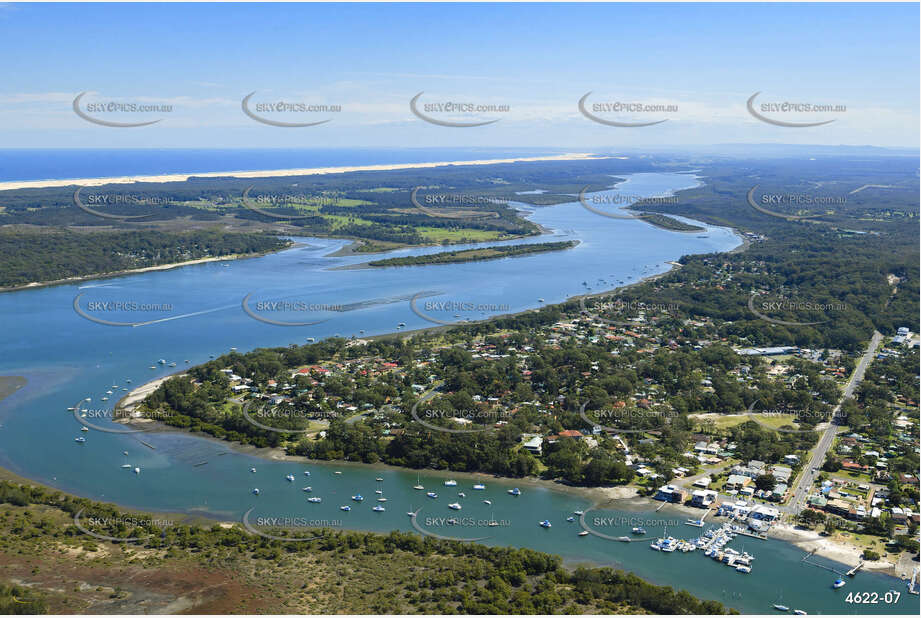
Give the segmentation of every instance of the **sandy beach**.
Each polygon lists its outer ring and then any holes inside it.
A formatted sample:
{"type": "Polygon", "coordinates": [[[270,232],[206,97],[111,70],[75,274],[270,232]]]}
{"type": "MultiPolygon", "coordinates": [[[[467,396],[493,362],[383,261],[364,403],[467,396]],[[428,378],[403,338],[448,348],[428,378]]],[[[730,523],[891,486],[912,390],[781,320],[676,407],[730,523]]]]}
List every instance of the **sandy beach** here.
{"type": "Polygon", "coordinates": [[[168,174],[91,178],[0,182],[0,191],[22,189],[79,186],[87,187],[114,184],[184,182],[192,178],[215,178],[222,177],[245,178],[259,178],[335,174],[364,171],[383,171],[431,168],[449,166],[489,165],[521,162],[564,161],[591,159],[605,159],[610,157],[598,156],[589,153],[570,153],[561,155],[478,160],[391,164],[271,170],[229,171],[205,172],[190,174],[168,174]]]}
{"type": "Polygon", "coordinates": [[[856,546],[822,536],[819,532],[798,527],[784,523],[774,523],[768,536],[791,543],[807,552],[813,552],[819,556],[854,567],[864,562],[864,569],[869,570],[883,572],[894,575],[895,563],[886,560],[872,561],[866,561],[862,559],[862,549],[856,546]]]}

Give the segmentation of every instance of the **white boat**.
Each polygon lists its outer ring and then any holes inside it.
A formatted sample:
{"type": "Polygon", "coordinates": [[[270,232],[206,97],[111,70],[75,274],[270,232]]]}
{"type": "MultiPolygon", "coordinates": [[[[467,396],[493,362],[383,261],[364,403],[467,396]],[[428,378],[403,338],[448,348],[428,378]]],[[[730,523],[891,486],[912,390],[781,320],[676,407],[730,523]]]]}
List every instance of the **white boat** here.
{"type": "Polygon", "coordinates": [[[591,533],[588,532],[590,531],[584,530],[583,530],[578,533],[578,536],[586,536],[591,533]]]}
{"type": "Polygon", "coordinates": [[[135,467],[133,470],[133,471],[135,474],[139,474],[141,470],[140,469],[139,467],[135,467]]]}
{"type": "Polygon", "coordinates": [[[570,516],[565,520],[568,522],[573,522],[575,521],[575,517],[574,516],[570,516]]]}
{"type": "Polygon", "coordinates": [[[462,508],[460,504],[455,502],[455,503],[450,504],[447,506],[451,509],[456,510],[461,510],[461,508],[462,508]]]}
{"type": "Polygon", "coordinates": [[[539,525],[544,528],[550,528],[552,525],[550,521],[546,519],[540,522],[539,521],[539,525]]]}
{"type": "Polygon", "coordinates": [[[416,490],[423,490],[425,489],[423,485],[419,484],[413,486],[413,489],[416,490]]]}
{"type": "Polygon", "coordinates": [[[322,499],[319,497],[312,497],[307,499],[307,501],[313,503],[318,503],[322,502],[322,499]]]}
{"type": "Polygon", "coordinates": [[[100,399],[103,401],[108,401],[109,398],[105,396],[100,399]]]}
{"type": "Polygon", "coordinates": [[[453,480],[448,480],[444,481],[444,485],[450,487],[457,486],[457,481],[452,479],[453,480]]]}
{"type": "Polygon", "coordinates": [[[803,610],[795,609],[793,610],[793,614],[798,615],[807,615],[807,612],[803,610]]]}
{"type": "Polygon", "coordinates": [[[377,477],[375,480],[378,482],[383,482],[384,479],[381,477],[377,477]]]}
{"type": "Polygon", "coordinates": [[[296,479],[295,478],[293,474],[289,474],[285,477],[287,481],[292,482],[296,479]]]}
{"type": "Polygon", "coordinates": [[[340,471],[335,471],[334,474],[336,475],[340,475],[343,473],[340,471]]]}
{"type": "Polygon", "coordinates": [[[311,475],[310,471],[304,471],[304,475],[306,476],[310,476],[311,475]]]}
{"type": "Polygon", "coordinates": [[[88,432],[89,430],[86,426],[82,426],[84,427],[81,427],[81,432],[88,432]]]}
{"type": "Polygon", "coordinates": [[[342,505],[344,506],[340,506],[340,510],[345,511],[350,511],[351,509],[351,507],[347,505],[342,505]]]}
{"type": "Polygon", "coordinates": [[[483,500],[483,503],[489,505],[490,505],[493,503],[489,500],[483,500]]]}
{"type": "Polygon", "coordinates": [[[577,510],[573,512],[573,514],[580,517],[584,515],[584,512],[580,510],[577,510]]]}
{"type": "Polygon", "coordinates": [[[377,498],[377,501],[380,502],[386,502],[387,500],[387,498],[382,496],[382,497],[377,498]]]}
{"type": "Polygon", "coordinates": [[[843,587],[847,584],[846,583],[845,581],[839,578],[834,581],[832,585],[833,589],[838,589],[843,587]]]}
{"type": "Polygon", "coordinates": [[[378,490],[380,489],[376,490],[375,489],[375,493],[380,495],[381,494],[383,493],[382,490],[378,490]]]}
{"type": "Polygon", "coordinates": [[[734,568],[738,572],[744,573],[746,574],[751,573],[752,570],[750,566],[743,565],[739,565],[734,568]]]}
{"type": "Polygon", "coordinates": [[[126,463],[127,464],[122,464],[121,467],[123,469],[130,469],[131,467],[131,465],[126,463]]]}
{"type": "Polygon", "coordinates": [[[463,492],[458,492],[458,496],[461,497],[465,498],[466,496],[467,495],[463,492]]]}
{"type": "Polygon", "coordinates": [[[426,494],[429,498],[436,499],[437,499],[438,495],[434,492],[429,492],[426,494]]]}
{"type": "Polygon", "coordinates": [[[364,497],[360,494],[355,494],[357,495],[353,495],[351,498],[353,501],[360,502],[364,500],[364,497]]]}
{"type": "Polygon", "coordinates": [[[781,604],[773,604],[773,608],[776,610],[780,611],[785,612],[789,611],[789,607],[786,606],[781,604]]]}
{"type": "Polygon", "coordinates": [[[310,486],[306,486],[302,488],[302,491],[305,492],[309,493],[312,492],[312,487],[310,486]]]}
{"type": "Polygon", "coordinates": [[[251,473],[256,473],[256,469],[257,468],[253,467],[249,469],[251,473]]]}
{"type": "Polygon", "coordinates": [[[260,490],[258,488],[255,488],[251,490],[254,495],[258,495],[260,494],[260,490]]]}
{"type": "Polygon", "coordinates": [[[511,489],[507,491],[507,493],[514,496],[519,496],[521,493],[518,487],[511,489]]]}
{"type": "Polygon", "coordinates": [[[380,505],[376,505],[371,509],[375,512],[384,512],[385,510],[385,508],[384,507],[380,505]]]}
{"type": "Polygon", "coordinates": [[[486,488],[487,487],[483,484],[476,484],[471,488],[474,490],[485,490],[486,488]]]}
{"type": "Polygon", "coordinates": [[[81,436],[82,437],[79,437],[75,438],[75,442],[80,443],[85,443],[87,439],[81,436]]]}

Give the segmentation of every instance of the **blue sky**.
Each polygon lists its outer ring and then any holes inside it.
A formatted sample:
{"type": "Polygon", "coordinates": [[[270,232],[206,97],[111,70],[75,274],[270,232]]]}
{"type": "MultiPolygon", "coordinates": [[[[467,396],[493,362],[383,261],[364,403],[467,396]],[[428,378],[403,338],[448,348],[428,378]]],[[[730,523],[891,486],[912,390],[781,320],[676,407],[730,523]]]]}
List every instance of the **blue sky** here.
{"type": "Polygon", "coordinates": [[[0,147],[404,147],[459,146],[597,148],[657,147],[729,143],[838,144],[917,147],[919,130],[919,4],[320,4],[0,4],[0,54],[4,59],[4,78],[0,88],[0,147]],[[160,119],[154,126],[127,128],[104,127],[76,116],[71,106],[75,97],[86,90],[82,104],[115,102],[171,106],[171,112],[89,112],[90,117],[127,123],[160,119]],[[836,121],[823,126],[792,129],[757,120],[745,108],[749,96],[760,91],[756,105],[787,102],[846,106],[844,111],[801,113],[766,109],[764,116],[790,122],[836,121]],[[255,90],[249,109],[262,104],[260,117],[283,122],[331,121],[319,126],[286,128],[259,123],[243,113],[240,100],[255,90]],[[412,114],[409,103],[421,91],[417,109],[429,104],[427,116],[451,122],[500,121],[486,126],[458,128],[429,123],[412,114]],[[508,107],[507,111],[443,113],[430,106],[446,101],[508,107]],[[342,107],[340,111],[278,113],[264,106],[273,101],[342,107]],[[596,117],[617,122],[667,121],[646,127],[614,127],[589,120],[578,110],[578,100],[591,91],[586,104],[596,117]],[[609,110],[603,103],[654,105],[658,111],[609,110]]]}

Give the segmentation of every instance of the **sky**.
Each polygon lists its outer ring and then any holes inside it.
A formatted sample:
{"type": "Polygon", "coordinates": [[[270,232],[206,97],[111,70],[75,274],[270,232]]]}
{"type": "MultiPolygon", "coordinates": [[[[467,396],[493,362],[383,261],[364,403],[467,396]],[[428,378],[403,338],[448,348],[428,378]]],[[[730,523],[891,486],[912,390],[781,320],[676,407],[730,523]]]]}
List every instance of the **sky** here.
{"type": "Polygon", "coordinates": [[[919,4],[22,4],[0,4],[0,57],[4,58],[0,91],[0,148],[540,147],[587,150],[748,143],[855,145],[919,147],[919,4]],[[770,104],[786,103],[831,105],[824,111],[794,111],[770,104]],[[134,123],[160,121],[146,126],[111,127],[94,121],[134,123]],[[812,123],[831,121],[820,126],[781,126],[773,122],[812,123]],[[131,104],[153,106],[153,110],[118,111],[131,104]],[[760,91],[752,106],[763,120],[748,112],[747,100],[760,91]],[[269,105],[292,104],[296,111],[277,111],[269,105]],[[449,113],[438,107],[446,103],[462,103],[449,113]],[[83,93],[77,107],[89,120],[74,112],[74,98],[83,93]],[[314,106],[339,106],[338,110],[311,111],[314,106]],[[284,122],[314,126],[276,126],[284,122]]]}

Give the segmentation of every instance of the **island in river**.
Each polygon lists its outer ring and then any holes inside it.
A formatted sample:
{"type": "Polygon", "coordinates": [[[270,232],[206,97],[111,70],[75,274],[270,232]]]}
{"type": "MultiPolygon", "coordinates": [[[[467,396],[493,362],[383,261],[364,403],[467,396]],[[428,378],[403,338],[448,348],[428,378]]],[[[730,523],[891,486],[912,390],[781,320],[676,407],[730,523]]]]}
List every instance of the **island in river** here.
{"type": "Polygon", "coordinates": [[[368,262],[367,265],[373,267],[410,266],[420,265],[451,264],[496,259],[569,249],[578,245],[579,241],[565,241],[563,242],[556,242],[483,247],[456,251],[451,251],[425,255],[390,258],[368,262]]]}

